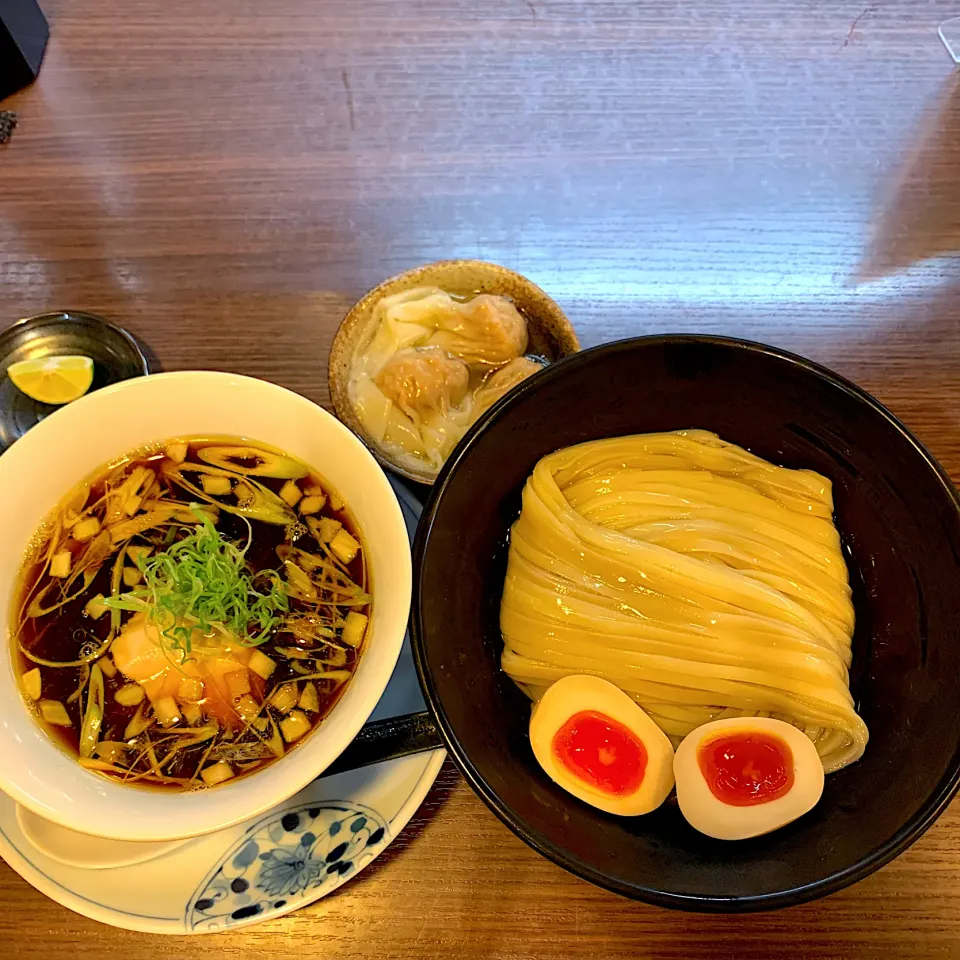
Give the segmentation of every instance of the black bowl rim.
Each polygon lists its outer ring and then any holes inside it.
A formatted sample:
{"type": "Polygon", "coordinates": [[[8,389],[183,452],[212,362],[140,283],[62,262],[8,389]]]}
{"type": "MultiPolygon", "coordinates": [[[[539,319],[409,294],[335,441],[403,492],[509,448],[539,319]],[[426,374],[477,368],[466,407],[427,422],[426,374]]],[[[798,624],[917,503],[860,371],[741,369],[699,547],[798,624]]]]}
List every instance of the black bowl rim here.
{"type": "Polygon", "coordinates": [[[124,328],[98,315],[79,310],[68,309],[49,312],[19,319],[6,327],[0,329],[0,349],[7,340],[12,339],[25,328],[50,322],[61,321],[76,321],[106,328],[118,335],[129,349],[142,371],[142,375],[150,375],[150,362],[134,336],[124,328]]]}
{"type": "Polygon", "coordinates": [[[690,911],[730,913],[772,910],[804,903],[837,891],[868,876],[903,852],[935,822],[960,788],[960,749],[955,753],[946,773],[921,808],[892,838],[850,866],[813,883],[763,895],[727,898],[669,893],[651,887],[630,885],[595,869],[525,826],[487,785],[470,760],[450,726],[425,661],[420,620],[423,560],[440,501],[458,466],[479,436],[506,411],[544,382],[564,374],[569,368],[590,363],[594,357],[649,346],[703,344],[741,349],[801,367],[838,388],[882,416],[917,451],[941,483],[946,494],[960,515],[960,495],[945,470],[898,418],[862,388],[825,367],[796,354],[755,341],[701,334],[669,334],[630,338],[602,344],[563,358],[525,381],[489,409],[466,434],[446,462],[433,487],[424,508],[414,544],[414,583],[411,614],[412,650],[423,694],[451,756],[475,792],[501,821],[534,850],[579,877],[618,894],[659,906],[690,911]]]}

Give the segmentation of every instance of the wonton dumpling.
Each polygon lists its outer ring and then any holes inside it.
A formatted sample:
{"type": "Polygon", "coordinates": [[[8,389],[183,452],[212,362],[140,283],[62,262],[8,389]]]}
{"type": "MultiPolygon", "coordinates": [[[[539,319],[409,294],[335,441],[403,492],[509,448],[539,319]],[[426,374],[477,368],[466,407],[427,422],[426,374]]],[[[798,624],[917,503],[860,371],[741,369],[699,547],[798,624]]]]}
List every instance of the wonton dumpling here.
{"type": "Polygon", "coordinates": [[[400,350],[381,368],[374,381],[381,392],[417,424],[432,414],[443,414],[463,401],[469,385],[469,371],[465,364],[437,348],[427,347],[400,350]]]}
{"type": "Polygon", "coordinates": [[[472,420],[476,420],[480,415],[508,392],[521,382],[543,368],[541,364],[524,357],[517,357],[495,372],[479,387],[474,391],[474,404],[472,420]]]}
{"type": "Polygon", "coordinates": [[[527,348],[528,338],[526,322],[514,305],[504,297],[482,294],[465,303],[458,303],[452,300],[450,312],[437,313],[430,318],[437,328],[435,333],[426,341],[427,345],[439,347],[469,364],[485,366],[499,366],[523,354],[527,348]]]}

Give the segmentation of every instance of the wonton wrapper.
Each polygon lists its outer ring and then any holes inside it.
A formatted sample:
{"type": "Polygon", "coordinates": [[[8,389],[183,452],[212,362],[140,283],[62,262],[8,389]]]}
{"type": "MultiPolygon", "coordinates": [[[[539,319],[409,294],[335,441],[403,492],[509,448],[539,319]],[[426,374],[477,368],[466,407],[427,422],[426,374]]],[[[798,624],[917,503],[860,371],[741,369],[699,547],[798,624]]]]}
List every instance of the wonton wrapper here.
{"type": "Polygon", "coordinates": [[[482,294],[465,303],[459,303],[451,299],[449,311],[434,313],[430,318],[437,331],[427,340],[426,345],[440,347],[468,364],[486,366],[499,366],[523,354],[529,344],[526,322],[515,306],[503,297],[482,294]]]}
{"type": "Polygon", "coordinates": [[[522,356],[516,358],[490,375],[474,392],[474,405],[472,413],[472,420],[476,420],[485,411],[508,392],[521,382],[543,368],[541,364],[522,356]]]}

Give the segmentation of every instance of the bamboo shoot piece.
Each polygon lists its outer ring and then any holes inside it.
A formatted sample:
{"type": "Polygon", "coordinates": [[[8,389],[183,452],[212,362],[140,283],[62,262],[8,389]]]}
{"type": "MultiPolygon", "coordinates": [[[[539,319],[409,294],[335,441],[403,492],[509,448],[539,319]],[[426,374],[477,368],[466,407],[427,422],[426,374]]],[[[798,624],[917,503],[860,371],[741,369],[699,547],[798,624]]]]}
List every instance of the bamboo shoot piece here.
{"type": "Polygon", "coordinates": [[[250,685],[249,672],[246,667],[224,674],[224,682],[231,698],[236,699],[250,693],[251,688],[250,685]]]}
{"type": "Polygon", "coordinates": [[[353,647],[359,647],[362,642],[368,621],[368,616],[352,610],[346,617],[342,634],[342,638],[343,642],[353,647]]]}
{"type": "Polygon", "coordinates": [[[93,757],[95,748],[98,742],[104,714],[104,684],[102,672],[99,666],[95,663],[91,668],[85,707],[79,740],[78,751],[81,757],[89,758],[93,757]]]}
{"type": "Polygon", "coordinates": [[[299,461],[285,455],[268,451],[258,447],[230,446],[211,446],[200,449],[197,453],[200,460],[220,468],[251,476],[260,476],[278,479],[297,479],[307,475],[308,469],[299,461]]]}
{"type": "Polygon", "coordinates": [[[248,664],[248,668],[265,680],[269,679],[276,668],[277,663],[258,650],[254,650],[250,657],[248,664]]]}
{"type": "Polygon", "coordinates": [[[152,553],[153,547],[146,545],[129,545],[127,548],[127,556],[133,563],[139,567],[141,565],[141,561],[152,553]]]}
{"type": "Polygon", "coordinates": [[[188,451],[188,442],[175,442],[167,445],[164,452],[168,458],[177,463],[182,463],[186,458],[188,451]]]}
{"type": "Polygon", "coordinates": [[[294,709],[285,719],[280,722],[280,730],[283,737],[288,744],[298,740],[311,730],[312,725],[310,721],[303,712],[294,709]]]}
{"type": "Polygon", "coordinates": [[[319,700],[316,688],[312,682],[307,682],[305,684],[298,703],[298,707],[302,710],[309,713],[315,713],[319,712],[319,700]]]}
{"type": "Polygon", "coordinates": [[[115,741],[102,741],[97,744],[94,752],[97,757],[109,763],[119,763],[124,760],[127,750],[127,744],[115,741]]]}
{"type": "Polygon", "coordinates": [[[73,538],[81,542],[86,542],[90,540],[100,532],[100,520],[96,517],[90,517],[82,520],[76,524],[72,531],[73,538]]]}
{"type": "Polygon", "coordinates": [[[228,762],[221,760],[208,767],[204,768],[200,774],[203,781],[208,787],[213,787],[233,777],[234,773],[232,768],[228,762]]]}
{"type": "Polygon", "coordinates": [[[157,700],[154,704],[154,711],[160,725],[166,728],[173,726],[181,720],[181,716],[175,700],[171,697],[164,697],[157,700]]]}
{"type": "Polygon", "coordinates": [[[236,710],[245,723],[251,723],[260,713],[261,707],[250,694],[242,695],[237,701],[236,710]]]}
{"type": "Polygon", "coordinates": [[[270,698],[270,702],[273,707],[281,713],[286,714],[298,704],[298,693],[296,683],[286,683],[277,688],[270,698]]]}
{"type": "Polygon", "coordinates": [[[294,507],[299,502],[303,495],[298,485],[292,480],[288,480],[280,490],[279,495],[289,506],[294,507]]]}
{"type": "Polygon", "coordinates": [[[38,704],[41,716],[46,722],[52,725],[71,727],[72,722],[64,705],[60,701],[46,700],[41,700],[38,704]]]}
{"type": "Polygon", "coordinates": [[[212,496],[222,496],[230,494],[231,490],[231,482],[228,477],[215,475],[203,474],[201,477],[201,484],[204,492],[212,496]]]}
{"type": "Polygon", "coordinates": [[[84,612],[93,619],[99,619],[108,609],[104,602],[104,594],[98,593],[87,602],[84,608],[84,612]]]}
{"type": "Polygon", "coordinates": [[[24,691],[30,699],[36,701],[40,700],[41,696],[42,683],[41,672],[39,668],[35,668],[22,675],[21,679],[24,691]]]}
{"type": "Polygon", "coordinates": [[[360,544],[350,533],[343,529],[340,529],[330,542],[330,549],[343,563],[348,564],[354,560],[358,553],[360,548],[360,544]]]}
{"type": "Polygon", "coordinates": [[[324,543],[330,543],[336,535],[342,528],[342,524],[338,521],[324,516],[320,521],[319,528],[319,540],[324,543]]]}

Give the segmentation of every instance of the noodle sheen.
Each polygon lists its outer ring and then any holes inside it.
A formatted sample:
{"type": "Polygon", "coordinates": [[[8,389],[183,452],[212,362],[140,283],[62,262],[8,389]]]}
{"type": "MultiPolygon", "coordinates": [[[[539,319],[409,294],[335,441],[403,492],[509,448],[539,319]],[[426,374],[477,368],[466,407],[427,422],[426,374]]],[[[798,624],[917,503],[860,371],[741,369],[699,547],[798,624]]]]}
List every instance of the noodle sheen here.
{"type": "Polygon", "coordinates": [[[690,430],[600,440],[563,449],[540,460],[524,488],[521,514],[512,529],[501,616],[503,670],[534,700],[562,676],[581,673],[601,676],[630,694],[676,744],[690,731],[711,720],[742,716],[774,717],[794,724],[813,741],[828,773],[860,758],[869,733],[855,710],[848,683],[854,615],[847,573],[835,524],[830,481],[813,471],[779,468],[706,431],[690,430]]]}

